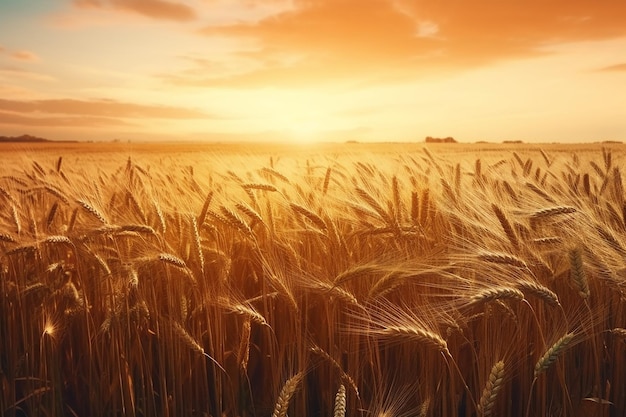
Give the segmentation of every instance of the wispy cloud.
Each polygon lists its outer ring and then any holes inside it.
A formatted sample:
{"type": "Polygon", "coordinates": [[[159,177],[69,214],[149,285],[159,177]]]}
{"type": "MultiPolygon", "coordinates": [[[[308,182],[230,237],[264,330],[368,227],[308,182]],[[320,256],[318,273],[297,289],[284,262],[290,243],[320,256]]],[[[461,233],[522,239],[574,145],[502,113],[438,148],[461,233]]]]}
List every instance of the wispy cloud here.
{"type": "Polygon", "coordinates": [[[22,114],[0,111],[0,125],[16,125],[26,127],[81,127],[85,128],[110,127],[129,127],[136,125],[123,120],[113,118],[86,116],[75,117],[71,116],[56,117],[44,116],[26,116],[22,114]]]}
{"type": "Polygon", "coordinates": [[[197,18],[197,13],[193,8],[182,2],[159,0],[74,0],[74,5],[79,8],[92,9],[112,9],[135,13],[154,19],[169,20],[182,22],[191,21],[197,18]]]}
{"type": "Polygon", "coordinates": [[[20,61],[35,61],[39,60],[38,55],[31,51],[25,50],[16,50],[12,52],[4,46],[0,45],[0,56],[3,55],[10,57],[12,59],[20,61]]]}
{"type": "Polygon", "coordinates": [[[597,71],[600,71],[617,72],[626,71],[626,63],[620,63],[601,68],[597,71]]]}
{"type": "Polygon", "coordinates": [[[35,53],[28,51],[24,50],[20,50],[13,53],[11,56],[13,58],[20,61],[35,61],[39,60],[39,58],[35,53]]]}
{"type": "Polygon", "coordinates": [[[216,118],[201,111],[179,107],[146,105],[108,100],[85,100],[63,99],[31,100],[14,100],[0,99],[0,125],[7,125],[31,127],[104,128],[113,128],[128,127],[145,129],[151,120],[175,121],[196,120],[208,120],[216,118]]]}
{"type": "Polygon", "coordinates": [[[54,77],[44,74],[27,70],[23,68],[12,66],[5,66],[0,68],[0,79],[5,78],[13,82],[16,78],[20,79],[36,81],[42,81],[46,82],[57,81],[54,77]]]}
{"type": "Polygon", "coordinates": [[[203,112],[196,110],[176,107],[145,105],[107,100],[95,100],[91,101],[68,99],[56,99],[24,101],[0,99],[0,110],[21,113],[32,113],[37,112],[42,113],[105,117],[128,118],[183,119],[196,119],[211,118],[211,116],[203,112]]]}

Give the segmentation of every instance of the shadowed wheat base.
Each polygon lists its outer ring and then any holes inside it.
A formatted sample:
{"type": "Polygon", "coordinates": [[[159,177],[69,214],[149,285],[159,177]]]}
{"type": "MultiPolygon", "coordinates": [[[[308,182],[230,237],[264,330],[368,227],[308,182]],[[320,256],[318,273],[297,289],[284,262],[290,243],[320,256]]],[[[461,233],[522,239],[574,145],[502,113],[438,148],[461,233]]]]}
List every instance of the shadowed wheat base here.
{"type": "Polygon", "coordinates": [[[363,145],[303,149],[273,146],[250,151],[235,145],[176,149],[90,152],[90,145],[12,153],[0,169],[0,414],[4,416],[209,416],[218,417],[347,416],[621,416],[626,407],[626,203],[621,169],[625,156],[622,146],[575,148],[560,146],[502,148],[469,146],[387,148],[363,145]]]}

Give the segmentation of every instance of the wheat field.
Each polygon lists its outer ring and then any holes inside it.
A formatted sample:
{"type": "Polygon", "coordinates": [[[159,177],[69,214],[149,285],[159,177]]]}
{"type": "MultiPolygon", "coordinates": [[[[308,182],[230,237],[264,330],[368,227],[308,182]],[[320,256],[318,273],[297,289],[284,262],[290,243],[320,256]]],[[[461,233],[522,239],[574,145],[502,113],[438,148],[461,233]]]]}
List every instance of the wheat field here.
{"type": "Polygon", "coordinates": [[[626,157],[623,145],[327,145],[317,147],[220,145],[60,145],[3,146],[0,172],[0,414],[6,416],[58,416],[367,417],[458,416],[622,416],[626,409],[626,210],[622,168],[626,157]]]}

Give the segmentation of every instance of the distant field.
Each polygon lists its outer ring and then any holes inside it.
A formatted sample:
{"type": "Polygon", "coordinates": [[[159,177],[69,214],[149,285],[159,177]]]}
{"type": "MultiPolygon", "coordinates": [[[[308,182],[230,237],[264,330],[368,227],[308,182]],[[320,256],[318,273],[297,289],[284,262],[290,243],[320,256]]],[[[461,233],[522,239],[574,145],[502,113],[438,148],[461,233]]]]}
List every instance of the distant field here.
{"type": "Polygon", "coordinates": [[[626,199],[623,187],[626,145],[367,144],[281,145],[225,144],[117,144],[1,144],[0,178],[0,414],[8,416],[215,416],[241,417],[330,416],[622,416],[626,407],[626,199]]]}

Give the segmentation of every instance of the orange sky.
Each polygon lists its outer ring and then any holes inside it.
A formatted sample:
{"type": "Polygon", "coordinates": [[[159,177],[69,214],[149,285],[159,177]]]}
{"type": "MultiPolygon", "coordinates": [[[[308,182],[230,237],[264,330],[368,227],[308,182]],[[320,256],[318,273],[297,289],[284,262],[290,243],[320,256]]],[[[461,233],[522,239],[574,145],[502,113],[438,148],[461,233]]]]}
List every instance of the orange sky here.
{"type": "Polygon", "coordinates": [[[514,140],[533,142],[586,142],[602,140],[626,140],[626,2],[619,0],[473,0],[3,0],[0,4],[0,135],[34,134],[54,139],[103,140],[158,140],[421,141],[426,136],[453,136],[462,142],[514,140]]]}

